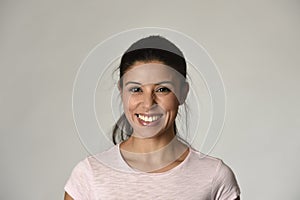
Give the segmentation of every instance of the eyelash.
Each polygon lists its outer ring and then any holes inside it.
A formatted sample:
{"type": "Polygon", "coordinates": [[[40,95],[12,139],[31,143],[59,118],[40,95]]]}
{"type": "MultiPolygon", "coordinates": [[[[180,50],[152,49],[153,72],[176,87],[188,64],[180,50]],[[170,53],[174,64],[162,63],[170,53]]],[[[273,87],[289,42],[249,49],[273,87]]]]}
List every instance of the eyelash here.
{"type": "Polygon", "coordinates": [[[165,87],[161,87],[159,88],[155,91],[162,93],[167,93],[171,91],[169,88],[165,87]]]}
{"type": "MultiPolygon", "coordinates": [[[[168,93],[172,91],[168,88],[166,87],[161,87],[157,89],[156,88],[156,92],[161,93],[168,93]]],[[[129,92],[136,93],[138,93],[143,92],[141,88],[139,87],[133,87],[129,89],[129,92]]]]}
{"type": "Polygon", "coordinates": [[[142,92],[141,88],[137,87],[133,87],[128,90],[133,93],[142,92]]]}

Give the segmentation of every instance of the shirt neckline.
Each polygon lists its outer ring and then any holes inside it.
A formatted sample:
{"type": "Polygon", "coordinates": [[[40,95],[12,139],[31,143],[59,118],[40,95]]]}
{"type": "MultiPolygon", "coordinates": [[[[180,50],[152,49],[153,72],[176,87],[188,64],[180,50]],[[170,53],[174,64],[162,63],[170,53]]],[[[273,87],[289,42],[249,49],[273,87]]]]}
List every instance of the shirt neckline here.
{"type": "Polygon", "coordinates": [[[129,165],[128,164],[124,159],[121,153],[120,147],[120,143],[119,142],[116,146],[117,150],[117,155],[120,160],[124,166],[130,170],[130,172],[132,172],[138,174],[142,174],[152,176],[156,176],[165,175],[169,174],[174,173],[178,170],[179,170],[187,163],[191,156],[192,152],[192,148],[190,147],[188,147],[189,153],[188,151],[188,155],[185,158],[181,163],[174,167],[169,170],[162,172],[146,172],[138,170],[133,168],[129,165]]]}

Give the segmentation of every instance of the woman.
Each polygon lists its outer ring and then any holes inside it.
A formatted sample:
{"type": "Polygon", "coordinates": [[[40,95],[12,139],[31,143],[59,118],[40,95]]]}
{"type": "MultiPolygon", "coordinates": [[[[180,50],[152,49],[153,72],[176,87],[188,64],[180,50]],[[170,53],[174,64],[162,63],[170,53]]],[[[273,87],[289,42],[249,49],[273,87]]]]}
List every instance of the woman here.
{"type": "Polygon", "coordinates": [[[234,175],[230,169],[219,159],[204,155],[193,149],[183,140],[178,135],[175,120],[177,116],[179,106],[183,106],[190,87],[186,81],[186,61],[181,51],[172,43],[166,39],[159,36],[151,36],[135,42],[122,56],[119,69],[120,77],[118,85],[123,106],[124,112],[116,124],[113,131],[113,141],[116,145],[109,150],[89,157],[79,163],[74,169],[65,187],[65,200],[106,199],[187,199],[208,200],[212,199],[227,200],[239,199],[240,192],[234,175]]]}

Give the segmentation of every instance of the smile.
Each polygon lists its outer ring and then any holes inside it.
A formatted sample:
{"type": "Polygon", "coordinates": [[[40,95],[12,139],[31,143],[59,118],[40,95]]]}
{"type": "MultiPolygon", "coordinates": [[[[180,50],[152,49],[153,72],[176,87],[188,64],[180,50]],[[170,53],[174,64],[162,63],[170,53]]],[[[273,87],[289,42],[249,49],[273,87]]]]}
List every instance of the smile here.
{"type": "Polygon", "coordinates": [[[148,115],[136,114],[137,117],[145,122],[149,122],[148,123],[156,121],[162,117],[161,113],[160,115],[148,115]]]}

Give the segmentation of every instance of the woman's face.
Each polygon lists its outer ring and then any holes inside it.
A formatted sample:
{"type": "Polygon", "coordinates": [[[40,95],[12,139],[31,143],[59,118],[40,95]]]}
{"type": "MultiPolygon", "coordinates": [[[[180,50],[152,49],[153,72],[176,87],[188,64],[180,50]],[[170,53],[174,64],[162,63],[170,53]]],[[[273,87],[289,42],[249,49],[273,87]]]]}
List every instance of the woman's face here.
{"type": "Polygon", "coordinates": [[[121,82],[123,84],[120,88],[124,111],[127,118],[133,129],[133,137],[149,138],[160,134],[167,133],[173,134],[173,127],[180,103],[186,95],[187,91],[182,91],[182,75],[170,67],[159,62],[143,63],[139,62],[132,66],[124,75],[121,82]]]}

